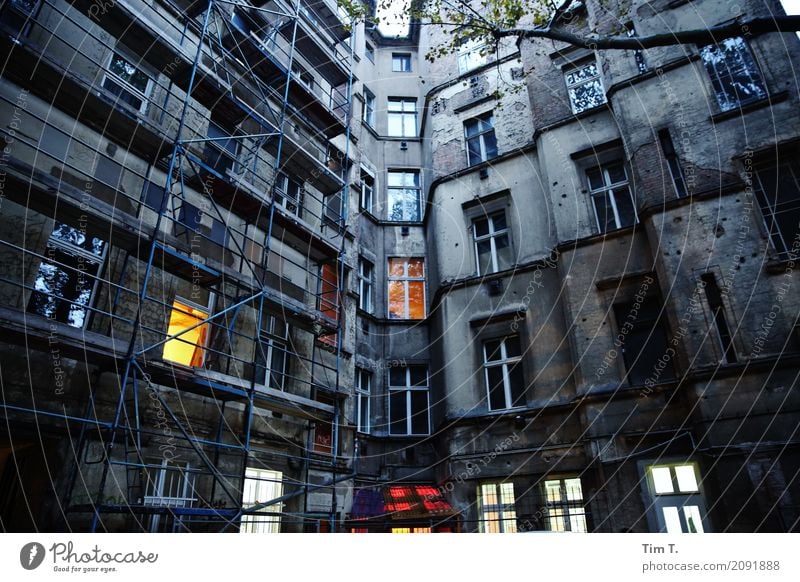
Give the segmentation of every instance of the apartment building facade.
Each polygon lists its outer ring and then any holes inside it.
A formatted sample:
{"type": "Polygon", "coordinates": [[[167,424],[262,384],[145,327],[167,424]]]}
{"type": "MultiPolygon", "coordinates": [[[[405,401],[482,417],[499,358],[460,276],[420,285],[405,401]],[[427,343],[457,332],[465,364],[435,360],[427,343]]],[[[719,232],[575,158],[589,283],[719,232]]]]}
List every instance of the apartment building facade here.
{"type": "MultiPolygon", "coordinates": [[[[504,40],[495,47],[469,43],[430,63],[424,55],[445,36],[433,26],[414,23],[404,36],[390,38],[362,24],[350,29],[333,2],[132,1],[107,3],[7,2],[0,13],[8,59],[3,69],[2,295],[3,461],[0,508],[4,528],[130,531],[489,531],[796,531],[797,445],[798,296],[793,276],[799,233],[798,88],[791,69],[800,47],[791,33],[725,39],[714,45],[600,52],[542,40],[504,40]]],[[[725,2],[634,3],[630,10],[577,2],[564,26],[613,34],[643,34],[736,18],[725,2]]],[[[745,15],[781,8],[746,2],[745,15]]]]}

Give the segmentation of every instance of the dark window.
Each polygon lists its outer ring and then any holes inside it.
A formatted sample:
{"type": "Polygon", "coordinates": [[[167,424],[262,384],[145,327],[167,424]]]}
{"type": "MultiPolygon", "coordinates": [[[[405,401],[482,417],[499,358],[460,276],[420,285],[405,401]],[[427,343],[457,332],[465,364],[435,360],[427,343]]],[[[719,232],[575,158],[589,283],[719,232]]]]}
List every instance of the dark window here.
{"type": "Polygon", "coordinates": [[[686,183],[681,165],[673,144],[669,131],[667,129],[663,129],[658,132],[659,142],[661,146],[663,154],[667,163],[673,186],[675,192],[678,197],[682,197],[687,195],[686,183]]]}
{"type": "Polygon", "coordinates": [[[150,78],[143,70],[115,51],[111,56],[102,85],[107,90],[117,97],[118,102],[126,103],[138,111],[145,112],[152,82],[150,78]]]}
{"type": "Polygon", "coordinates": [[[468,165],[474,165],[489,160],[497,156],[498,153],[495,132],[493,126],[493,116],[491,112],[466,121],[464,125],[467,144],[468,165]]]}
{"type": "Polygon", "coordinates": [[[207,165],[224,177],[228,170],[232,170],[237,156],[237,141],[231,138],[231,133],[225,130],[216,124],[211,122],[208,127],[204,158],[207,165]]]}
{"type": "Polygon", "coordinates": [[[725,313],[721,290],[718,286],[716,279],[713,273],[707,273],[701,276],[701,280],[705,283],[705,292],[709,307],[712,313],[713,323],[723,355],[723,362],[728,363],[733,363],[737,362],[737,358],[734,345],[733,346],[732,336],[725,313]]]}
{"type": "Polygon", "coordinates": [[[661,303],[657,297],[647,297],[640,301],[636,300],[614,305],[614,311],[621,347],[628,383],[633,386],[643,385],[647,379],[663,381],[674,379],[675,375],[671,360],[663,370],[659,360],[667,353],[667,339],[661,316],[661,303]]]}
{"type": "Polygon", "coordinates": [[[624,165],[620,162],[615,162],[589,169],[586,173],[598,224],[599,231],[602,233],[632,225],[637,222],[637,215],[635,210],[634,201],[624,165]]]}
{"type": "Polygon", "coordinates": [[[390,434],[399,435],[429,435],[429,396],[427,368],[423,366],[409,366],[407,367],[394,367],[389,369],[389,402],[390,434]]]}
{"type": "Polygon", "coordinates": [[[284,390],[286,386],[286,379],[288,359],[288,340],[289,328],[284,321],[274,316],[265,315],[262,321],[262,328],[256,350],[255,369],[255,381],[270,388],[278,390],[284,390]]]}
{"type": "Polygon", "coordinates": [[[745,40],[741,37],[727,38],[718,44],[707,45],[700,50],[701,56],[712,83],[715,94],[721,111],[727,111],[739,108],[743,105],[766,98],[767,91],[760,71],[745,40]]]}
{"type": "Polygon", "coordinates": [[[56,223],[44,253],[45,257],[39,266],[27,310],[28,311],[77,328],[83,328],[88,319],[89,308],[96,284],[107,248],[106,241],[64,224],[56,223]]]}
{"type": "Polygon", "coordinates": [[[756,194],[772,244],[782,257],[787,258],[797,253],[800,238],[800,172],[797,165],[797,156],[763,162],[755,165],[755,176],[754,185],[756,194]]]}
{"type": "Polygon", "coordinates": [[[520,340],[519,336],[515,335],[499,339],[486,340],[483,345],[484,376],[490,410],[499,410],[525,405],[525,385],[521,362],[520,340]]]}
{"type": "Polygon", "coordinates": [[[201,209],[191,204],[184,202],[182,202],[178,210],[178,222],[182,225],[193,231],[198,231],[202,221],[203,214],[201,209]]]}
{"type": "Polygon", "coordinates": [[[156,211],[160,210],[161,205],[164,193],[164,185],[159,185],[149,180],[146,180],[143,186],[142,201],[144,205],[156,211]]]}

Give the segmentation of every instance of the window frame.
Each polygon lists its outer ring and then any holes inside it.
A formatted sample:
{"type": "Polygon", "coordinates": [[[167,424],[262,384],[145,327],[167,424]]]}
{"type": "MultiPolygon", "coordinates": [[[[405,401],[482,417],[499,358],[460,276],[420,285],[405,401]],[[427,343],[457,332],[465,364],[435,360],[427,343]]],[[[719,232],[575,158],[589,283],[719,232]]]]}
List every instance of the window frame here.
{"type": "Polygon", "coordinates": [[[422,219],[422,199],[421,172],[417,169],[407,169],[387,169],[387,178],[386,182],[387,196],[387,216],[386,220],[390,222],[420,222],[422,219]],[[406,211],[406,198],[402,197],[402,218],[398,220],[393,219],[391,215],[393,204],[393,192],[412,190],[415,192],[416,218],[408,217],[406,211]],[[413,185],[409,186],[405,184],[397,185],[393,185],[391,177],[393,175],[402,176],[401,182],[406,182],[408,176],[412,176],[413,185]]]}
{"type": "MultiPolygon", "coordinates": [[[[274,470],[252,467],[247,467],[242,489],[242,505],[259,503],[273,500],[283,496],[283,472],[274,470]],[[270,499],[258,500],[260,486],[265,483],[269,483],[268,487],[272,490],[270,499]],[[255,481],[253,488],[253,500],[246,501],[248,481],[255,481]]],[[[242,515],[239,533],[279,533],[281,528],[281,516],[272,513],[283,513],[284,503],[280,502],[256,511],[261,511],[271,514],[259,518],[258,514],[248,514],[242,515]]]]}
{"type": "Polygon", "coordinates": [[[497,142],[494,124],[494,119],[493,110],[465,120],[463,124],[466,148],[467,164],[470,167],[488,161],[497,157],[499,152],[497,142]],[[472,160],[470,144],[477,140],[480,160],[474,161],[472,160]],[[491,134],[494,144],[494,155],[489,156],[487,144],[487,136],[491,134]],[[478,132],[470,137],[469,133],[469,126],[477,126],[478,132]],[[488,122],[489,127],[481,129],[488,122]]]}
{"type": "Polygon", "coordinates": [[[427,365],[417,364],[387,368],[387,385],[389,414],[388,419],[388,431],[390,437],[410,437],[429,436],[431,431],[430,388],[430,373],[427,365]],[[412,392],[425,392],[427,404],[425,408],[425,419],[427,428],[426,432],[413,433],[413,415],[412,392]],[[406,432],[402,433],[393,432],[394,418],[392,412],[392,393],[405,392],[405,413],[406,432]],[[424,369],[426,382],[425,386],[413,386],[411,379],[411,368],[424,369]],[[405,385],[393,385],[391,379],[392,370],[403,369],[405,373],[405,385]]]}
{"type": "Polygon", "coordinates": [[[371,411],[371,398],[372,380],[373,374],[364,368],[356,367],[356,384],[355,388],[356,404],[355,411],[356,431],[363,434],[370,434],[371,430],[371,421],[370,417],[371,411]],[[363,385],[366,378],[366,387],[363,385]]]}
{"type": "Polygon", "coordinates": [[[501,481],[499,482],[487,482],[478,484],[476,494],[476,506],[478,517],[478,533],[518,533],[518,518],[516,506],[517,499],[513,482],[501,481]],[[485,504],[484,488],[494,488],[493,494],[498,503],[492,504],[485,504]],[[505,495],[510,487],[511,502],[503,502],[508,499],[505,495]],[[487,515],[497,514],[497,519],[485,519],[487,515]],[[488,524],[496,524],[496,531],[492,526],[487,528],[488,524]]]}
{"type": "Polygon", "coordinates": [[[418,118],[417,99],[412,97],[387,97],[387,136],[392,137],[405,139],[418,137],[418,118]],[[400,133],[393,133],[392,124],[392,119],[399,120],[400,133]],[[409,122],[413,123],[413,131],[406,133],[409,122]],[[409,105],[412,109],[408,109],[409,105]]]}
{"type": "MultiPolygon", "coordinates": [[[[473,236],[473,248],[475,253],[476,267],[476,272],[478,276],[496,273],[507,269],[500,269],[499,261],[497,253],[497,243],[496,238],[506,236],[507,240],[507,247],[513,258],[513,252],[511,242],[511,230],[506,215],[505,210],[501,209],[490,213],[472,218],[471,228],[473,236]],[[480,256],[478,248],[479,244],[488,240],[490,243],[490,256],[491,264],[489,270],[485,273],[481,273],[480,264],[480,256]],[[495,230],[494,218],[502,214],[506,223],[505,229],[495,230]],[[482,235],[478,235],[477,228],[477,223],[486,220],[489,230],[488,234],[482,235]]],[[[513,259],[511,263],[513,267],[513,259]]]]}
{"type": "Polygon", "coordinates": [[[273,200],[283,209],[287,212],[299,218],[302,217],[303,206],[305,194],[305,183],[291,177],[283,171],[278,171],[273,189],[273,200]],[[296,187],[297,197],[289,196],[289,185],[296,187]],[[286,203],[296,205],[296,209],[294,212],[286,203]]]}
{"type": "Polygon", "coordinates": [[[547,531],[588,533],[589,527],[583,491],[583,484],[579,475],[572,476],[550,476],[543,479],[541,483],[542,496],[545,500],[547,511],[544,516],[544,520],[547,531]],[[577,481],[580,489],[580,500],[575,500],[568,499],[570,494],[567,488],[567,481],[577,481]],[[551,500],[547,487],[548,483],[558,483],[559,495],[559,500],[551,500]],[[573,529],[572,517],[582,518],[583,524],[583,529],[573,529]],[[558,519],[561,527],[554,529],[553,524],[558,519]],[[579,503],[579,507],[575,507],[575,502],[579,503]]]}
{"type": "Polygon", "coordinates": [[[667,458],[650,461],[639,461],[639,467],[643,474],[642,484],[651,501],[648,505],[647,520],[652,532],[667,532],[669,527],[664,509],[668,507],[675,508],[681,533],[711,533],[711,529],[705,499],[703,484],[703,478],[699,463],[690,459],[672,459],[667,458]],[[693,473],[693,478],[697,486],[697,490],[681,490],[675,467],[692,467],[693,473]],[[653,469],[669,468],[672,491],[668,492],[657,493],[656,483],[653,473],[653,469]],[[687,505],[696,507],[701,531],[689,532],[686,509],[687,505]],[[683,512],[678,510],[683,507],[683,512]]]}
{"type": "Polygon", "coordinates": [[[769,98],[769,92],[763,72],[747,40],[742,35],[723,39],[720,43],[712,43],[697,47],[700,58],[707,75],[720,112],[734,111],[750,104],[759,102],[769,98]],[[730,80],[733,76],[731,63],[722,56],[724,70],[721,70],[709,55],[713,51],[725,50],[721,45],[739,41],[736,53],[744,66],[743,71],[747,74],[748,82],[763,93],[741,100],[737,92],[733,92],[736,98],[735,102],[728,99],[731,95],[724,89],[729,86],[724,83],[730,80]],[[749,63],[754,67],[751,71],[748,67],[749,63]],[[724,96],[725,100],[720,99],[724,96]]]}
{"type": "Polygon", "coordinates": [[[488,63],[489,59],[489,53],[487,44],[474,39],[470,39],[461,44],[457,51],[457,62],[459,75],[463,75],[488,63]]]}
{"type": "Polygon", "coordinates": [[[135,110],[142,115],[146,115],[148,110],[153,89],[156,80],[151,72],[141,66],[141,59],[139,65],[134,64],[134,59],[129,58],[128,51],[119,46],[111,50],[109,55],[103,68],[103,76],[100,82],[100,87],[114,96],[114,104],[117,105],[121,103],[135,110]],[[144,92],[135,87],[112,71],[110,67],[116,55],[117,56],[138,71],[147,77],[147,84],[144,92]],[[126,101],[122,100],[109,89],[105,84],[108,79],[117,84],[123,90],[142,102],[138,108],[126,101]]]}
{"type": "Polygon", "coordinates": [[[393,321],[423,321],[427,316],[427,307],[426,302],[427,298],[425,257],[415,256],[389,256],[387,259],[387,298],[391,296],[390,288],[392,283],[403,282],[404,304],[404,317],[393,317],[391,313],[391,301],[387,299],[387,318],[393,321]],[[423,316],[420,318],[410,318],[409,282],[422,282],[422,306],[423,316]],[[409,267],[409,260],[419,260],[422,266],[422,276],[417,277],[408,275],[409,267]],[[391,262],[394,260],[404,260],[404,272],[402,276],[396,276],[391,274],[391,262]]]}
{"type": "Polygon", "coordinates": [[[376,97],[374,93],[365,87],[363,88],[363,98],[364,98],[362,114],[362,120],[369,128],[376,129],[376,97]]]}
{"type": "Polygon", "coordinates": [[[596,58],[592,58],[578,63],[574,63],[562,70],[564,80],[567,91],[568,98],[573,115],[577,115],[597,109],[607,104],[607,99],[606,90],[603,81],[601,70],[596,58]],[[596,80],[599,84],[602,96],[602,102],[579,110],[575,100],[574,89],[593,83],[596,80]],[[595,68],[596,73],[590,77],[581,80],[577,82],[570,83],[568,79],[569,75],[592,66],[595,68]]]}
{"type": "Polygon", "coordinates": [[[374,309],[375,266],[374,263],[362,255],[358,256],[358,271],[357,275],[359,287],[359,299],[358,308],[367,313],[372,314],[374,309]]]}
{"type": "Polygon", "coordinates": [[[636,201],[626,164],[618,158],[598,164],[583,170],[588,190],[596,221],[596,225],[599,233],[604,234],[633,226],[639,223],[638,211],[636,207],[636,201]],[[630,224],[621,224],[616,198],[615,189],[626,188],[634,214],[634,222],[630,224]],[[597,210],[596,197],[610,195],[609,199],[614,218],[615,228],[608,230],[604,230],[600,223],[600,216],[597,210]],[[608,167],[620,165],[625,175],[625,182],[612,182],[608,167]],[[603,179],[603,185],[599,188],[592,188],[588,172],[599,169],[603,179]]]}
{"type": "Polygon", "coordinates": [[[169,328],[171,327],[172,314],[176,309],[175,304],[179,303],[184,306],[204,313],[205,317],[198,317],[191,313],[178,309],[184,316],[193,317],[199,321],[178,331],[182,334],[163,342],[161,357],[162,361],[166,362],[173,366],[178,366],[191,369],[205,367],[212,328],[208,320],[212,315],[215,302],[215,293],[209,290],[209,296],[208,305],[204,306],[181,295],[176,294],[172,299],[170,309],[170,315],[166,323],[165,339],[170,336],[169,328]],[[200,361],[196,364],[192,362],[186,364],[166,357],[165,352],[170,342],[178,342],[182,345],[194,345],[196,350],[200,350],[200,361]],[[187,329],[191,328],[198,329],[205,327],[205,332],[202,343],[193,343],[185,339],[187,329]]]}
{"type": "Polygon", "coordinates": [[[360,169],[360,177],[361,187],[359,203],[361,209],[372,214],[374,206],[377,180],[375,174],[362,165],[360,169]]]}
{"type": "Polygon", "coordinates": [[[482,367],[487,407],[492,412],[518,409],[527,407],[527,387],[525,383],[522,343],[522,336],[518,333],[511,333],[505,335],[482,338],[481,345],[482,367]],[[503,379],[503,394],[505,407],[497,408],[492,408],[491,386],[489,375],[489,368],[500,368],[503,379]],[[523,384],[520,388],[520,396],[521,404],[514,405],[514,399],[510,370],[515,367],[519,367],[523,384]],[[499,360],[488,360],[487,342],[501,341],[499,347],[501,356],[499,360]],[[508,356],[508,349],[505,341],[511,338],[516,338],[519,343],[520,352],[518,356],[508,356]]]}
{"type": "Polygon", "coordinates": [[[412,72],[411,53],[392,53],[392,72],[407,73],[412,72]],[[404,67],[407,65],[407,68],[404,67]]]}
{"type": "Polygon", "coordinates": [[[288,323],[274,315],[264,314],[266,318],[266,327],[263,321],[256,340],[256,348],[263,356],[263,363],[258,361],[258,352],[255,357],[256,363],[254,367],[256,372],[263,371],[263,379],[260,372],[256,378],[259,384],[274,390],[285,391],[289,365],[289,357],[290,327],[288,323]],[[280,371],[276,371],[274,359],[276,352],[282,354],[282,360],[280,364],[280,371]],[[278,375],[278,380],[273,384],[273,378],[278,375]]]}

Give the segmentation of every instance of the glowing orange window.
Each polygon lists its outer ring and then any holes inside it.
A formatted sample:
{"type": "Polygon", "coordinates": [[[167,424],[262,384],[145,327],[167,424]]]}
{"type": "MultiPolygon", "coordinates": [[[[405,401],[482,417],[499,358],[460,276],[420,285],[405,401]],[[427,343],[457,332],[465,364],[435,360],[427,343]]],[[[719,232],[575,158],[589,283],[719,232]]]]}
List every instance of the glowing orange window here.
{"type": "MultiPolygon", "coordinates": [[[[320,277],[320,282],[321,288],[319,298],[319,309],[325,317],[335,322],[339,316],[340,308],[339,273],[335,264],[325,264],[321,266],[320,277]]],[[[337,333],[322,334],[319,338],[320,341],[334,348],[337,343],[337,333]]]]}
{"type": "Polygon", "coordinates": [[[198,325],[208,318],[208,312],[186,304],[180,300],[174,300],[167,332],[168,336],[180,335],[169,340],[164,344],[163,359],[186,366],[197,367],[202,366],[207,336],[208,324],[198,325]]]}
{"type": "Polygon", "coordinates": [[[409,319],[416,320],[425,318],[425,286],[424,263],[422,258],[395,257],[389,259],[388,272],[388,314],[390,319],[409,319]]]}

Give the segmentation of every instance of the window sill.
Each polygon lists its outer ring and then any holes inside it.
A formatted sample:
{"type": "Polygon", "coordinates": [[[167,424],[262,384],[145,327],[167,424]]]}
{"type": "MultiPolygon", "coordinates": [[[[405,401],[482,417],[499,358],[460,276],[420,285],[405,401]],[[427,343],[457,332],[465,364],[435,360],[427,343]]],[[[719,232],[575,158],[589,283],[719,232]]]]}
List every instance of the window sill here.
{"type": "Polygon", "coordinates": [[[738,108],[715,114],[710,117],[710,121],[715,124],[730,119],[735,118],[747,113],[780,103],[788,98],[788,91],[783,91],[773,95],[769,95],[765,98],[758,101],[752,102],[738,108]]]}

